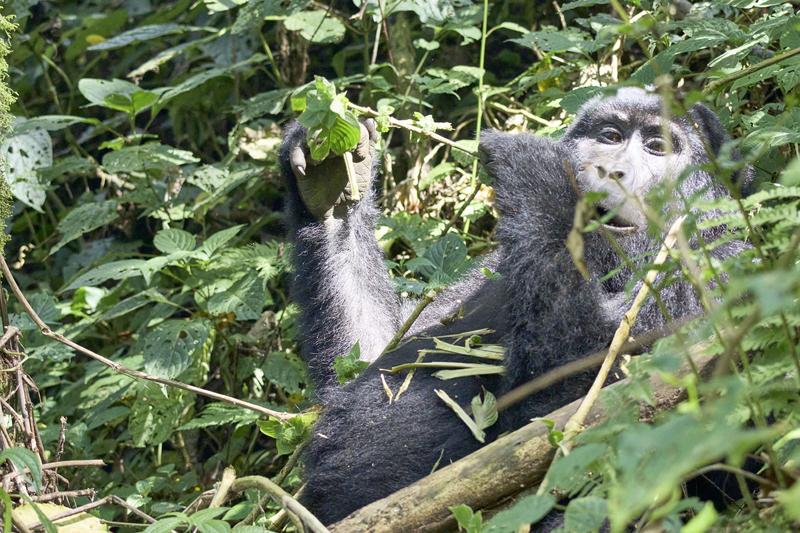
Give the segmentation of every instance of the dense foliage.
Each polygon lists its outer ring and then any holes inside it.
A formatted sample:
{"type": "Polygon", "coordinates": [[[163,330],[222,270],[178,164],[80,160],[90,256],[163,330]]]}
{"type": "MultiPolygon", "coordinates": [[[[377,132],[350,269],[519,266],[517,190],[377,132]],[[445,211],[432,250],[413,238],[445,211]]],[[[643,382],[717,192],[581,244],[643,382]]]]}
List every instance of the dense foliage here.
{"type": "MultiPolygon", "coordinates": [[[[296,454],[316,416],[294,333],[297,311],[287,295],[288,260],[281,219],[283,188],[276,160],[282,124],[302,111],[307,124],[321,128],[311,143],[316,156],[351,149],[357,116],[376,116],[383,133],[380,236],[398,291],[421,296],[451,281],[493,244],[493,196],[473,157],[480,127],[558,136],[583,101],[623,84],[654,85],[679,111],[700,100],[712,105],[736,139],[714,164],[714,174],[733,187],[734,145],[757,170],[758,193],[711,205],[689,197],[683,205],[716,213],[706,224],[726,224],[754,246],[727,264],[712,264],[701,251],[680,248],[669,263],[672,278],[686,275],[702,291],[709,316],[655,346],[653,357],[627,362],[630,382],[611,397],[614,419],[579,436],[579,445],[550,469],[548,488],[574,497],[565,510],[568,531],[592,531],[607,517],[616,531],[628,523],[677,530],[681,520],[692,520],[692,532],[717,527],[784,530],[800,518],[800,416],[798,392],[800,381],[800,272],[796,257],[800,233],[800,22],[795,3],[776,0],[713,0],[702,2],[646,0],[582,0],[559,2],[443,0],[330,0],[35,1],[17,0],[3,8],[18,26],[8,58],[11,88],[17,93],[13,131],[0,152],[15,201],[4,254],[27,298],[49,327],[129,368],[243,399],[274,410],[305,413],[286,422],[179,389],[129,378],[44,336],[15,303],[10,318],[24,333],[26,364],[42,395],[36,411],[45,449],[57,449],[62,417],[66,419],[65,458],[103,458],[109,467],[70,471],[71,487],[94,487],[154,516],[177,512],[157,527],[221,532],[250,521],[269,529],[284,527],[277,504],[250,489],[231,507],[195,512],[209,502],[188,505],[219,481],[224,468],[270,477],[291,493],[301,486],[296,454]],[[722,462],[735,473],[747,455],[757,461],[761,491],[720,514],[684,496],[680,484],[709,463],[722,462]],[[649,401],[648,375],[670,378],[699,342],[722,359],[712,380],[691,373],[679,381],[690,393],[678,409],[640,423],[639,403],[649,401]]],[[[490,526],[468,508],[454,509],[460,524],[469,531],[511,531],[524,521],[537,520],[556,502],[549,494],[533,495],[490,526]]],[[[94,511],[106,520],[140,521],[117,505],[94,511]]],[[[339,360],[342,380],[358,372],[356,348],[339,360]]],[[[655,216],[652,230],[664,234],[655,216]]]]}

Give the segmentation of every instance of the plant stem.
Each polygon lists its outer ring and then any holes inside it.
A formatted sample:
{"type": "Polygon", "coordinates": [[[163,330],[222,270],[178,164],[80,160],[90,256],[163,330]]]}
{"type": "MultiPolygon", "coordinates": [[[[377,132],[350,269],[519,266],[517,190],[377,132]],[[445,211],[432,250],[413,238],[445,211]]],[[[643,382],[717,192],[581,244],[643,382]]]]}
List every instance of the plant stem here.
{"type": "Polygon", "coordinates": [[[417,304],[410,316],[409,316],[384,349],[382,353],[386,353],[395,349],[408,331],[422,312],[433,300],[438,292],[438,290],[429,290],[417,304]]]}
{"type": "Polygon", "coordinates": [[[726,84],[742,78],[752,73],[785,60],[794,56],[800,54],[800,48],[795,48],[762,61],[742,70],[711,82],[703,89],[703,93],[709,93],[726,84]]]}
{"type": "Polygon", "coordinates": [[[647,281],[638,291],[629,310],[625,313],[619,326],[615,333],[608,351],[600,370],[591,387],[575,414],[571,417],[565,426],[565,435],[562,444],[568,451],[571,447],[571,439],[580,432],[588,414],[596,400],[621,349],[627,341],[638,314],[648,295],[651,287],[659,271],[656,267],[664,263],[669,255],[670,249],[675,245],[685,217],[679,217],[672,225],[657,256],[645,277],[647,281]]]}
{"type": "MultiPolygon", "coordinates": [[[[459,145],[454,141],[434,132],[429,132],[415,125],[409,120],[402,120],[389,117],[389,124],[393,127],[406,129],[415,133],[428,137],[474,157],[477,157],[477,152],[459,145]]],[[[368,107],[355,104],[349,102],[347,106],[362,115],[374,118],[379,116],[378,112],[368,107]]]]}
{"type": "Polygon", "coordinates": [[[222,478],[216,491],[208,507],[211,508],[215,508],[222,507],[227,499],[228,494],[236,479],[236,475],[235,470],[231,467],[226,467],[223,472],[222,478]]]}
{"type": "MultiPolygon", "coordinates": [[[[601,365],[608,353],[608,349],[596,352],[553,369],[509,391],[497,399],[497,411],[502,411],[522,401],[526,398],[542,390],[546,389],[571,376],[601,365]]],[[[677,333],[679,329],[697,317],[690,317],[683,319],[677,320],[664,327],[652,330],[642,335],[638,335],[635,340],[628,341],[621,348],[621,353],[628,353],[651,345],[658,340],[677,333]]],[[[687,363],[691,364],[691,358],[687,363]]]]}
{"type": "MultiPolygon", "coordinates": [[[[487,33],[488,17],[488,0],[484,0],[483,18],[482,25],[482,33],[479,62],[480,76],[479,75],[477,94],[478,99],[477,104],[476,130],[475,135],[476,144],[479,144],[482,124],[484,97],[484,93],[485,53],[487,33]]],[[[472,163],[471,174],[471,181],[473,190],[449,221],[442,234],[446,235],[462,216],[467,207],[478,194],[481,185],[477,177],[479,160],[476,156],[472,163]]]]}
{"type": "Polygon", "coordinates": [[[308,529],[314,533],[329,533],[329,531],[317,518],[294,498],[279,486],[267,478],[262,476],[247,476],[235,480],[231,488],[232,492],[241,492],[253,488],[267,493],[286,510],[298,516],[308,529]]]}
{"type": "Polygon", "coordinates": [[[343,154],[348,180],[350,187],[352,200],[356,202],[360,201],[361,197],[358,185],[357,179],[356,179],[352,152],[348,151],[343,154]]]}

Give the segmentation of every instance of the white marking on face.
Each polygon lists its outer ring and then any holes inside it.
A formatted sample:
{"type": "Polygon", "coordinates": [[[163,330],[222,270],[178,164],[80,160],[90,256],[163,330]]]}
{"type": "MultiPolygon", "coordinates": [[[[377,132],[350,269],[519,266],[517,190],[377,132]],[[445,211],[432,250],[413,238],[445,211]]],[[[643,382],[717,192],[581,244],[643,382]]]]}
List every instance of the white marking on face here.
{"type": "Polygon", "coordinates": [[[642,227],[646,225],[647,220],[642,208],[645,195],[657,184],[666,180],[676,180],[690,163],[687,149],[677,153],[668,150],[663,154],[654,149],[660,146],[653,138],[643,138],[641,131],[636,130],[629,137],[616,142],[606,142],[593,138],[582,138],[577,141],[577,150],[580,160],[576,177],[579,187],[585,192],[603,192],[608,195],[599,205],[607,210],[616,210],[619,221],[631,226],[642,227]]]}

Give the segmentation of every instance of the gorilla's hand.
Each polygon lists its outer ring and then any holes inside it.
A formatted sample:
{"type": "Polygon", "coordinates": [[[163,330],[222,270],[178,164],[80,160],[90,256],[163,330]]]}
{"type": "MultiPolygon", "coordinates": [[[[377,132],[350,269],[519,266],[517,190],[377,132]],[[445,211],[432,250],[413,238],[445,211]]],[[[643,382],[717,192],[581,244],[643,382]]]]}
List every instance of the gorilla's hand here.
{"type": "MultiPolygon", "coordinates": [[[[333,215],[335,209],[346,207],[353,204],[354,200],[347,174],[344,158],[340,156],[331,156],[319,162],[310,158],[304,135],[295,137],[296,144],[290,147],[289,154],[290,165],[297,182],[299,192],[303,202],[310,213],[318,220],[323,220],[333,215]]],[[[373,143],[377,141],[378,137],[374,120],[368,119],[361,124],[361,135],[358,145],[352,152],[355,177],[359,190],[359,197],[366,195],[370,188],[373,162],[373,143]]]]}

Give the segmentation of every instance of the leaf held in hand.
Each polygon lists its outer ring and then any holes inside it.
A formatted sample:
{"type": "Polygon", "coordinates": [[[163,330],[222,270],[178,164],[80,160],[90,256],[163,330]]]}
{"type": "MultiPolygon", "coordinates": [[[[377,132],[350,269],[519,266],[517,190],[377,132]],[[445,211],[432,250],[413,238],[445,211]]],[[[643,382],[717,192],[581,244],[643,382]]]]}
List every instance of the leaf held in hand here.
{"type": "Polygon", "coordinates": [[[293,109],[302,110],[302,114],[298,117],[298,122],[307,128],[307,141],[312,159],[319,161],[324,159],[332,152],[336,155],[341,155],[356,148],[360,139],[361,132],[360,125],[356,116],[348,107],[349,102],[346,96],[342,93],[337,94],[336,89],[333,83],[322,77],[317,76],[313,85],[309,88],[305,88],[306,93],[293,95],[291,100],[293,109]]]}

